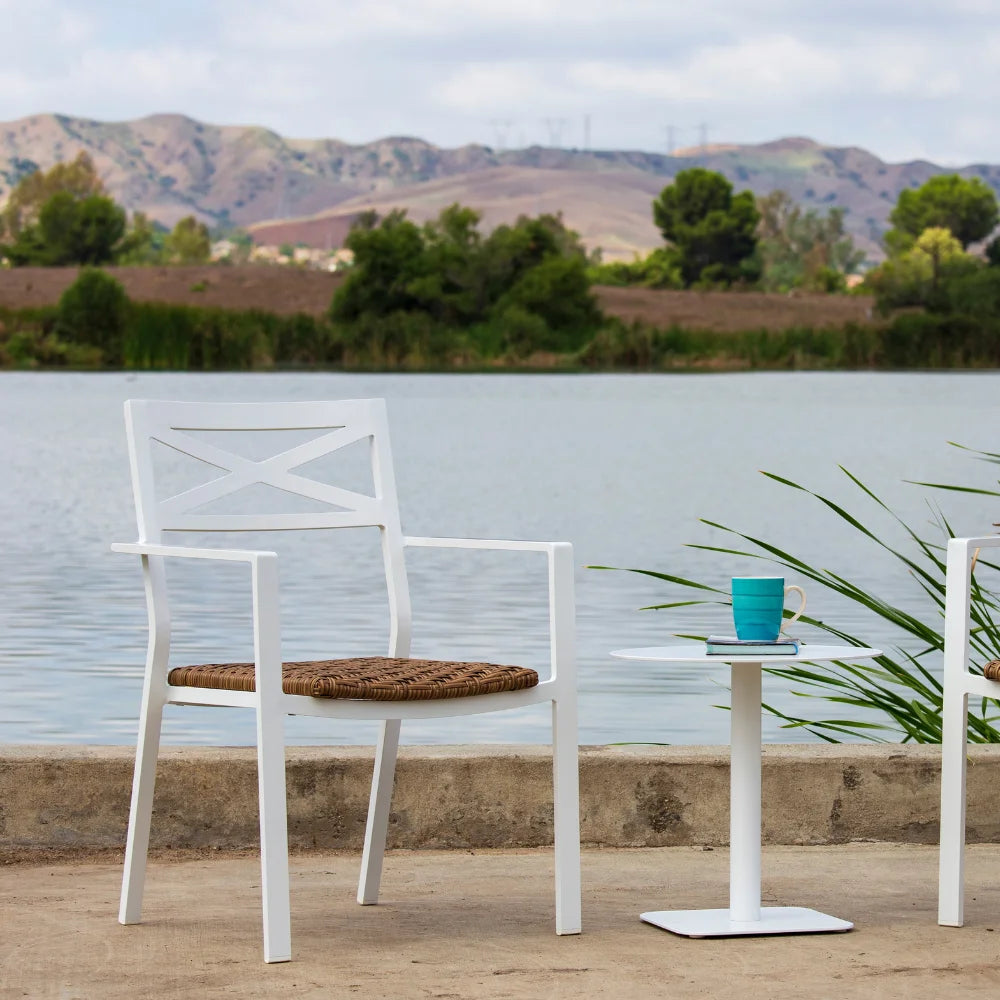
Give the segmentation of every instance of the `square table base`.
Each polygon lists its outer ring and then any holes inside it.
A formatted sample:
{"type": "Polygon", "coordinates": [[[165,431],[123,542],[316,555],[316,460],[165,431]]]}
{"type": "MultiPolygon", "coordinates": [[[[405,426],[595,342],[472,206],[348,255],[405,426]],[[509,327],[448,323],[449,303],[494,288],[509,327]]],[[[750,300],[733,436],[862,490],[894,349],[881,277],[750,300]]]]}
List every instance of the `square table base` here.
{"type": "Polygon", "coordinates": [[[750,935],[844,932],[853,929],[853,923],[811,909],[799,907],[761,907],[759,921],[733,921],[729,909],[684,910],[672,911],[652,911],[640,914],[643,921],[680,935],[696,938],[750,935]]]}

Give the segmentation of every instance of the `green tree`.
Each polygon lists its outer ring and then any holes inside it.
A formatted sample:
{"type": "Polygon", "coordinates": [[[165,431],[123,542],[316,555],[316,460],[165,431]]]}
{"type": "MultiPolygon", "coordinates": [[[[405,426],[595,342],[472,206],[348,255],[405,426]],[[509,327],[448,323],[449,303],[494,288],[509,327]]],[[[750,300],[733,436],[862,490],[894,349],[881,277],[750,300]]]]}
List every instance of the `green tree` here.
{"type": "Polygon", "coordinates": [[[909,250],[891,257],[866,277],[866,285],[874,291],[879,309],[884,313],[894,308],[910,306],[923,306],[935,311],[946,311],[952,299],[948,290],[951,283],[980,269],[981,264],[963,250],[961,244],[947,228],[931,227],[924,231],[909,250]]]}
{"type": "Polygon", "coordinates": [[[787,291],[793,288],[802,288],[812,291],[840,291],[846,288],[845,276],[855,272],[865,258],[863,252],[856,249],[851,238],[844,231],[844,209],[835,207],[822,217],[814,210],[804,211],[785,191],[777,190],[757,201],[760,214],[758,251],[762,270],[761,287],[769,291],[787,291]]]}
{"type": "Polygon", "coordinates": [[[482,216],[476,210],[456,204],[444,208],[437,219],[424,224],[423,233],[425,259],[421,274],[410,287],[421,303],[422,307],[438,320],[451,326],[462,326],[475,322],[482,316],[488,297],[483,264],[484,258],[483,240],[478,228],[482,216]]]}
{"type": "Polygon", "coordinates": [[[59,191],[51,196],[41,208],[36,222],[22,228],[14,242],[4,247],[3,251],[15,266],[34,265],[48,266],[83,265],[99,265],[113,261],[126,227],[125,212],[108,197],[94,194],[79,199],[68,191],[59,191]]]}
{"type": "Polygon", "coordinates": [[[658,247],[644,257],[637,256],[631,261],[613,261],[606,263],[598,263],[591,265],[589,272],[591,280],[596,284],[619,286],[635,286],[666,289],[678,289],[684,287],[677,252],[673,247],[658,247]]]}
{"type": "Polygon", "coordinates": [[[502,326],[511,319],[511,311],[516,310],[515,316],[530,314],[541,322],[541,333],[535,335],[529,344],[516,343],[508,336],[508,347],[516,348],[519,353],[534,350],[566,351],[581,347],[586,335],[599,325],[601,317],[596,301],[590,292],[585,259],[579,256],[550,256],[526,271],[500,298],[492,309],[492,317],[502,326]]]}
{"type": "Polygon", "coordinates": [[[396,312],[420,310],[419,285],[414,284],[426,274],[425,241],[421,228],[407,218],[404,210],[394,210],[381,219],[373,212],[363,213],[354,224],[344,244],[354,255],[354,265],[346,280],[336,292],[331,307],[331,317],[336,321],[351,323],[366,317],[383,317],[396,312]]]}
{"type": "Polygon", "coordinates": [[[196,219],[192,214],[179,220],[164,241],[164,252],[171,263],[194,264],[208,262],[211,252],[211,240],[207,226],[196,219]]]}
{"type": "Polygon", "coordinates": [[[137,211],[133,213],[131,221],[118,249],[117,262],[126,265],[145,265],[159,263],[164,258],[165,228],[151,220],[144,213],[137,211]]]}
{"type": "Polygon", "coordinates": [[[330,317],[345,329],[351,346],[375,345],[384,356],[405,354],[407,339],[427,345],[449,342],[439,334],[451,330],[450,343],[466,340],[489,357],[501,350],[522,354],[537,350],[572,350],[602,319],[590,291],[586,256],[576,234],[566,228],[558,216],[523,217],[483,237],[478,228],[480,217],[474,210],[454,204],[421,228],[398,210],[380,218],[369,212],[357,220],[345,243],[354,255],[354,265],[332,301],[330,317]]]}
{"type": "Polygon", "coordinates": [[[946,284],[947,300],[947,311],[987,322],[995,329],[995,321],[1000,318],[1000,267],[989,266],[979,268],[956,277],[946,284]]]}
{"type": "Polygon", "coordinates": [[[732,185],[722,174],[701,168],[680,171],[653,203],[653,217],[665,240],[676,249],[681,276],[685,286],[722,284],[755,280],[760,270],[754,263],[759,215],[752,192],[746,191],[734,195],[732,185]]]}
{"type": "Polygon", "coordinates": [[[74,160],[56,164],[48,171],[37,170],[22,178],[13,190],[0,215],[0,240],[16,240],[23,230],[37,222],[43,207],[55,194],[64,192],[81,201],[92,196],[106,196],[107,192],[90,157],[86,152],[80,151],[74,160]]]}
{"type": "Polygon", "coordinates": [[[921,234],[929,228],[946,228],[956,238],[964,250],[972,243],[986,238],[996,227],[1000,216],[996,193],[979,178],[966,179],[954,173],[932,177],[918,189],[902,191],[889,219],[894,228],[886,234],[886,243],[892,253],[900,253],[910,249],[921,234]]]}

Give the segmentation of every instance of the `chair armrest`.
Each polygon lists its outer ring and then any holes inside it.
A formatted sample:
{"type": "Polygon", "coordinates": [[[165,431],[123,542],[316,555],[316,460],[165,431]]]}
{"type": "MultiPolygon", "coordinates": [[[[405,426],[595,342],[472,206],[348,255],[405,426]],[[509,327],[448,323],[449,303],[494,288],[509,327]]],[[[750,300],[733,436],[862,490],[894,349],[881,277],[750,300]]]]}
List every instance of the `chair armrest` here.
{"type": "Polygon", "coordinates": [[[992,682],[970,674],[972,613],[972,568],[980,549],[1000,547],[1000,535],[974,537],[958,537],[949,539],[947,544],[943,666],[945,689],[957,684],[963,690],[971,690],[970,685],[977,686],[972,693],[985,694],[992,682]]]}
{"type": "Polygon", "coordinates": [[[158,643],[160,634],[170,635],[169,613],[157,610],[157,606],[165,608],[166,602],[162,573],[152,577],[149,557],[175,557],[248,563],[251,571],[252,609],[256,674],[256,689],[259,696],[273,698],[282,693],[282,669],[278,585],[278,553],[267,551],[231,549],[216,549],[137,542],[138,543],[112,543],[112,551],[143,556],[143,570],[146,580],[151,635],[154,643],[158,643]]]}
{"type": "Polygon", "coordinates": [[[573,549],[570,542],[557,542],[473,539],[441,537],[406,537],[402,540],[405,546],[482,550],[545,552],[547,556],[549,589],[550,680],[575,690],[576,659],[575,646],[575,611],[573,549]]]}
{"type": "Polygon", "coordinates": [[[552,555],[557,548],[563,547],[571,551],[571,543],[523,540],[496,540],[442,537],[416,537],[408,536],[403,539],[405,547],[429,547],[492,550],[527,551],[540,551],[552,555]]]}
{"type": "Polygon", "coordinates": [[[276,553],[267,551],[231,549],[212,549],[197,547],[166,545],[158,543],[136,542],[138,543],[112,543],[111,550],[120,553],[153,556],[175,557],[244,562],[255,564],[263,558],[277,558],[276,553]]]}
{"type": "Polygon", "coordinates": [[[967,549],[970,549],[1000,546],[1000,535],[989,535],[991,536],[973,537],[957,537],[949,539],[948,546],[960,546],[967,549]]]}

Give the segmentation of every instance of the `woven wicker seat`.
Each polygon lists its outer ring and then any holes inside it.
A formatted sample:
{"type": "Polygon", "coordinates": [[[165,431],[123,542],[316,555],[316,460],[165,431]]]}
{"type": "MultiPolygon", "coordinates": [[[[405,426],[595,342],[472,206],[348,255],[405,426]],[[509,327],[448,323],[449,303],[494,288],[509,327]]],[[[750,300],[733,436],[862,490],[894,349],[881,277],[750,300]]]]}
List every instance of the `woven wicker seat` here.
{"type": "Polygon", "coordinates": [[[983,676],[991,680],[1000,681],[1000,660],[993,660],[983,666],[983,676]]]}
{"type": "MultiPolygon", "coordinates": [[[[282,684],[284,693],[322,698],[397,701],[449,699],[519,690],[536,686],[539,679],[536,671],[523,667],[475,662],[460,662],[403,658],[369,657],[283,663],[282,684]]],[[[169,685],[255,692],[254,663],[229,663],[200,665],[174,668],[168,675],[169,685]]]]}

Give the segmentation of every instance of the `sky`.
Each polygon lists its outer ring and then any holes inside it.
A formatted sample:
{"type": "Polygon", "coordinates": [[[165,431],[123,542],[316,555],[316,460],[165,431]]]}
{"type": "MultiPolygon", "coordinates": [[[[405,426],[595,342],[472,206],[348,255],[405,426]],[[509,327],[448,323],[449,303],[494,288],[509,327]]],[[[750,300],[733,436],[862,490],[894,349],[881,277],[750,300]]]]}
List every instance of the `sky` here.
{"type": "Polygon", "coordinates": [[[291,138],[338,138],[355,144],[391,135],[411,135],[448,147],[474,142],[506,149],[534,144],[663,152],[707,142],[755,143],[799,134],[829,145],[860,145],[892,163],[922,157],[947,166],[1000,161],[1000,0],[696,0],[210,0],[158,3],[151,0],[0,0],[0,122],[48,111],[105,121],[176,111],[213,124],[263,125],[291,138]]]}

